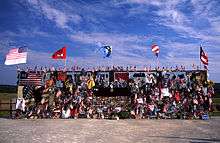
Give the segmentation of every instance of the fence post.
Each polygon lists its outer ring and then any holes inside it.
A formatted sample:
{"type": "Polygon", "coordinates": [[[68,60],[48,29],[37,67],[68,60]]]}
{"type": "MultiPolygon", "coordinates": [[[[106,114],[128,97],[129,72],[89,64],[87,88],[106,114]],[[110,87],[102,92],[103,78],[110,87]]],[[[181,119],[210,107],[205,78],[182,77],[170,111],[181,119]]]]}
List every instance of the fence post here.
{"type": "Polygon", "coordinates": [[[10,118],[12,118],[12,99],[10,99],[10,118]]]}

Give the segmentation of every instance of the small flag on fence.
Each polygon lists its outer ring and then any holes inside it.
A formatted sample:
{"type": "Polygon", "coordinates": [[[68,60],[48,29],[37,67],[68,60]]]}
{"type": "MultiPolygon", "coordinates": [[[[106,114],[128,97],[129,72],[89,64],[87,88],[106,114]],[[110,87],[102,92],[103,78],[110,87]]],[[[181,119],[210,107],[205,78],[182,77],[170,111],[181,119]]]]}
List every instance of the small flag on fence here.
{"type": "Polygon", "coordinates": [[[159,46],[155,44],[153,44],[152,47],[152,52],[155,53],[155,54],[158,58],[159,50],[159,46]]]}
{"type": "Polygon", "coordinates": [[[52,56],[53,59],[66,59],[66,47],[64,47],[55,52],[52,56]]]}
{"type": "Polygon", "coordinates": [[[26,63],[27,61],[27,49],[23,47],[19,47],[21,48],[15,48],[11,49],[7,55],[6,56],[5,65],[13,65],[17,64],[26,63]]]}

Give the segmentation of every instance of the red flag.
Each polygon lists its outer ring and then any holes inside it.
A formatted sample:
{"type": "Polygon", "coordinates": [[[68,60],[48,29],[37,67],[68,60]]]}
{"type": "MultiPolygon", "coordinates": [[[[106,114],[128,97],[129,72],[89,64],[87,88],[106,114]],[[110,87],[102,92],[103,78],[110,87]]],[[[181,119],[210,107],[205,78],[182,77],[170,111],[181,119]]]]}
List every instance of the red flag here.
{"type": "Polygon", "coordinates": [[[66,47],[64,47],[55,52],[52,56],[53,59],[66,59],[66,47]]]}
{"type": "Polygon", "coordinates": [[[208,56],[203,50],[201,46],[200,47],[200,58],[201,62],[205,65],[208,65],[208,56]]]}
{"type": "Polygon", "coordinates": [[[159,50],[159,46],[155,44],[153,44],[152,47],[152,52],[155,53],[158,58],[159,50]]]}

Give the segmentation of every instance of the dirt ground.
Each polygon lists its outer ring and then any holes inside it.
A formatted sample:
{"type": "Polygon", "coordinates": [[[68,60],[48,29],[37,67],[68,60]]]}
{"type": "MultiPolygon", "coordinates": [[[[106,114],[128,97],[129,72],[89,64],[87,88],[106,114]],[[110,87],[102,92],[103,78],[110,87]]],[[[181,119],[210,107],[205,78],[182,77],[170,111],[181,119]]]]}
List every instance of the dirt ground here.
{"type": "Polygon", "coordinates": [[[120,143],[129,142],[133,143],[138,142],[151,142],[155,143],[162,142],[178,142],[201,143],[216,142],[220,142],[220,119],[218,116],[217,118],[213,118],[207,121],[197,120],[117,120],[100,120],[78,119],[77,120],[71,119],[64,120],[60,119],[56,120],[50,119],[26,120],[22,120],[0,119],[0,143],[15,142],[29,142],[33,143],[42,142],[76,143],[81,142],[90,143],[104,143],[108,142],[113,143],[120,143]]]}

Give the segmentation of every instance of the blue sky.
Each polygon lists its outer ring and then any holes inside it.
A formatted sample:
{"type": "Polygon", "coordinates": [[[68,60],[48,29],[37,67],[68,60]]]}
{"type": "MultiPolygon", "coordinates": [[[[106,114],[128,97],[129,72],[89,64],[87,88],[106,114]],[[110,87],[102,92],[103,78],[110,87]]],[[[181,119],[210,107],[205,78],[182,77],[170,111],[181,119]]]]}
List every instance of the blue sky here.
{"type": "Polygon", "coordinates": [[[63,61],[55,61],[51,59],[51,54],[58,49],[66,45],[68,57],[67,62],[68,66],[76,65],[88,66],[111,65],[136,65],[142,67],[147,65],[156,66],[155,57],[151,51],[151,43],[157,43],[160,48],[160,53],[159,58],[161,66],[169,66],[184,65],[190,69],[193,64],[200,65],[199,54],[199,46],[202,44],[209,57],[209,78],[216,82],[220,82],[220,49],[220,0],[73,0],[64,0],[60,1],[56,0],[0,0],[0,84],[15,84],[16,74],[15,70],[17,66],[4,66],[5,55],[10,48],[27,44],[29,53],[28,58],[28,63],[24,65],[19,65],[22,67],[38,65],[39,66],[62,66],[63,61]],[[113,46],[113,52],[111,58],[103,59],[101,55],[96,52],[100,43],[107,44],[113,46]]]}

